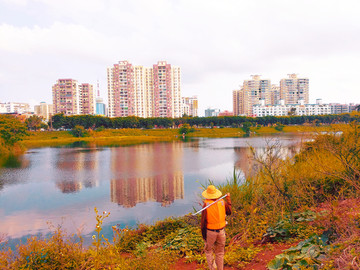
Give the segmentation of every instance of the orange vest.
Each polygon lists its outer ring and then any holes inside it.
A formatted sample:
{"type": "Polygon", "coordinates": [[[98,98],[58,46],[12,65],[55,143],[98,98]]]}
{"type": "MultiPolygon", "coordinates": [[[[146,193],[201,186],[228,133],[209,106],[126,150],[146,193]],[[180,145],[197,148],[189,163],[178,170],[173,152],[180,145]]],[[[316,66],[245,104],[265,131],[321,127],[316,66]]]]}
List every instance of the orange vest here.
{"type": "MultiPolygon", "coordinates": [[[[213,229],[215,230],[224,228],[226,224],[225,218],[226,214],[225,209],[225,203],[223,199],[222,199],[205,210],[207,211],[207,228],[209,229],[213,229]]],[[[205,200],[205,204],[208,205],[214,202],[213,200],[205,200]]]]}

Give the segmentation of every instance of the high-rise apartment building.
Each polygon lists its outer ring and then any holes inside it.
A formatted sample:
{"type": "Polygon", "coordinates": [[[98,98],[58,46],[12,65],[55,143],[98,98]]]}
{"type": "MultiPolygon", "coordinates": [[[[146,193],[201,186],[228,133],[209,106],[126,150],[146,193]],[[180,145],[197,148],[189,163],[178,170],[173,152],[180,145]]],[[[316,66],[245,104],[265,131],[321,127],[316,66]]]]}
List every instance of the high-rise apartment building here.
{"type": "Polygon", "coordinates": [[[233,110],[234,116],[238,116],[244,114],[244,107],[243,109],[244,101],[243,103],[244,97],[244,93],[243,89],[239,90],[234,90],[233,93],[233,110]]]}
{"type": "Polygon", "coordinates": [[[152,68],[145,67],[141,66],[134,66],[134,110],[136,116],[145,118],[153,116],[153,90],[152,92],[153,86],[153,72],[152,68]]]}
{"type": "Polygon", "coordinates": [[[53,114],[53,108],[54,108],[53,104],[48,104],[45,102],[40,102],[40,105],[35,105],[34,107],[34,111],[35,115],[37,115],[41,117],[46,121],[49,121],[50,118],[53,114]]]}
{"type": "Polygon", "coordinates": [[[111,117],[137,116],[142,117],[181,117],[182,113],[181,88],[181,75],[180,68],[172,66],[165,61],[160,61],[151,68],[140,66],[134,66],[127,61],[121,61],[117,64],[115,64],[107,70],[108,76],[108,115],[111,117]]]}
{"type": "Polygon", "coordinates": [[[95,114],[95,95],[94,90],[92,85],[88,83],[84,83],[79,85],[79,97],[80,114],[95,114]]]}
{"type": "Polygon", "coordinates": [[[62,113],[65,115],[73,115],[80,114],[79,105],[79,97],[78,82],[73,79],[59,79],[56,84],[53,85],[52,90],[53,98],[54,112],[55,114],[62,113]]]}
{"type": "Polygon", "coordinates": [[[71,79],[59,79],[56,84],[53,85],[52,89],[54,110],[54,114],[62,113],[66,115],[91,114],[95,114],[95,107],[94,105],[95,101],[95,97],[92,85],[87,83],[78,84],[77,80],[71,79]]]}
{"type": "Polygon", "coordinates": [[[182,115],[192,116],[194,117],[198,116],[198,100],[197,96],[192,96],[194,97],[182,97],[183,105],[183,110],[182,115]]]}
{"type": "Polygon", "coordinates": [[[108,68],[108,113],[110,117],[123,117],[135,115],[134,110],[134,69],[131,63],[127,61],[121,61],[117,64],[114,64],[112,68],[108,68]]]}
{"type": "Polygon", "coordinates": [[[270,92],[270,103],[268,104],[274,105],[279,104],[280,100],[280,86],[278,85],[272,84],[270,92]]]}
{"type": "Polygon", "coordinates": [[[284,100],[286,105],[287,104],[298,104],[300,100],[304,100],[304,103],[307,104],[309,103],[309,79],[307,78],[298,78],[296,74],[288,74],[289,78],[281,79],[280,84],[280,99],[284,100]]]}
{"type": "Polygon", "coordinates": [[[173,67],[165,61],[159,61],[157,64],[153,65],[154,83],[154,117],[170,117],[172,118],[181,117],[182,108],[181,95],[180,67],[173,67]]]}
{"type": "Polygon", "coordinates": [[[241,90],[237,90],[233,91],[233,109],[234,115],[243,115],[252,116],[252,109],[253,105],[259,104],[260,100],[264,100],[267,105],[271,100],[271,81],[267,79],[261,79],[259,75],[252,75],[252,80],[244,80],[243,86],[242,86],[241,90]]]}
{"type": "Polygon", "coordinates": [[[244,96],[244,114],[248,115],[252,115],[252,106],[260,103],[260,100],[264,100],[267,105],[270,101],[270,99],[271,81],[267,79],[262,79],[261,80],[260,75],[252,75],[252,79],[250,80],[244,80],[243,86],[244,96]]]}

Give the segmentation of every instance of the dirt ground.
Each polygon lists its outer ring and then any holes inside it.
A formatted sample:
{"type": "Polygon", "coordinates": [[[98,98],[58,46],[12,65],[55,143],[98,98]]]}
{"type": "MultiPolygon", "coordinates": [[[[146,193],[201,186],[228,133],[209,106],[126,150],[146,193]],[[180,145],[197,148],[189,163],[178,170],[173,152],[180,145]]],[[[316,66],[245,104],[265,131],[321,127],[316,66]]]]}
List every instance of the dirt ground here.
{"type": "MultiPolygon", "coordinates": [[[[251,263],[242,268],[230,267],[226,266],[225,265],[224,270],[235,270],[239,269],[244,270],[263,270],[267,269],[266,266],[276,255],[280,254],[286,249],[296,244],[290,245],[292,244],[274,244],[271,249],[268,249],[263,251],[258,254],[257,255],[251,263]]],[[[195,263],[196,262],[191,263],[187,263],[186,264],[185,259],[181,259],[175,264],[173,269],[176,270],[186,270],[207,269],[203,267],[195,263]]]]}

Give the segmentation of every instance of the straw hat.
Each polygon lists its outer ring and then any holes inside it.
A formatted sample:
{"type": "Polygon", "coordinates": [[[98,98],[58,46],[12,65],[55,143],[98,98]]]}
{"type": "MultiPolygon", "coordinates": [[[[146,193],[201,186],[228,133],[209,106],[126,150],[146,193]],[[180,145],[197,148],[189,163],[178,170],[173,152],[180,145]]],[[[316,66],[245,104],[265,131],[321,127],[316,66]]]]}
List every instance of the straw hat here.
{"type": "Polygon", "coordinates": [[[213,185],[209,185],[206,190],[202,192],[202,196],[207,199],[215,199],[219,198],[222,194],[222,192],[220,190],[216,189],[217,188],[213,185]]]}

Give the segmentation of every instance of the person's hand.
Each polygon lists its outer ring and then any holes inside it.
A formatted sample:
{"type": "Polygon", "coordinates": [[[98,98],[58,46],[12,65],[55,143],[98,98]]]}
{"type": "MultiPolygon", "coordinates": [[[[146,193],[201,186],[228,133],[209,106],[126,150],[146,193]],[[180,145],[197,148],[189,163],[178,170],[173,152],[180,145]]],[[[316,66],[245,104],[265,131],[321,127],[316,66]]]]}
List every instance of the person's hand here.
{"type": "Polygon", "coordinates": [[[225,194],[227,195],[226,198],[227,203],[230,204],[231,204],[231,202],[230,193],[225,194]]]}

